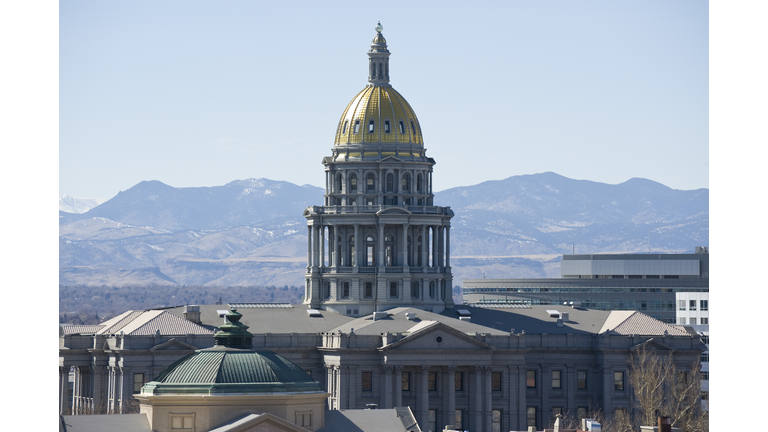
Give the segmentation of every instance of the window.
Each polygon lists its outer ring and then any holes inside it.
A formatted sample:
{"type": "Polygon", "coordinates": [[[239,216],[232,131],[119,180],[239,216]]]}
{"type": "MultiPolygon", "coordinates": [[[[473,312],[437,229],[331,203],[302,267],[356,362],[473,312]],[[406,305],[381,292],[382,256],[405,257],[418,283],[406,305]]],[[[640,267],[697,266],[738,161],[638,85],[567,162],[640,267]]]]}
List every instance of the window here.
{"type": "Polygon", "coordinates": [[[491,431],[494,432],[501,432],[501,426],[502,410],[493,410],[492,413],[492,427],[491,431]]]}
{"type": "Polygon", "coordinates": [[[394,192],[394,176],[392,173],[388,173],[386,177],[386,191],[389,192],[394,192]]]}
{"type": "Polygon", "coordinates": [[[401,390],[404,391],[410,391],[410,372],[401,372],[401,390]]]}
{"type": "Polygon", "coordinates": [[[360,120],[355,120],[353,133],[357,134],[359,132],[360,126],[360,120]]]}
{"type": "Polygon", "coordinates": [[[372,282],[366,282],[365,285],[364,297],[369,298],[373,297],[372,292],[372,282]]]}
{"type": "Polygon", "coordinates": [[[350,193],[357,193],[357,180],[356,173],[355,175],[354,173],[350,175],[350,193]]]}
{"type": "Polygon", "coordinates": [[[552,410],[553,419],[556,418],[556,417],[558,414],[563,415],[563,408],[561,407],[553,407],[552,410]]]}
{"type": "Polygon", "coordinates": [[[366,192],[371,193],[375,192],[375,180],[374,175],[373,173],[369,173],[366,179],[366,192]]]}
{"type": "Polygon", "coordinates": [[[437,410],[429,410],[428,417],[429,429],[427,430],[432,431],[437,431],[437,410]]]}
{"type": "Polygon", "coordinates": [[[686,310],[686,305],[685,300],[679,300],[678,302],[679,306],[679,310],[683,311],[686,310]]]}
{"type": "Polygon", "coordinates": [[[694,311],[697,310],[696,300],[690,300],[689,303],[689,310],[690,310],[694,311]]]}
{"type": "Polygon", "coordinates": [[[416,131],[413,121],[410,122],[412,132],[415,136],[416,135],[416,131]]]}
{"type": "Polygon", "coordinates": [[[526,426],[531,426],[536,428],[537,424],[536,419],[537,421],[537,408],[535,407],[527,407],[526,410],[526,426]]]}
{"type": "Polygon", "coordinates": [[[701,319],[701,323],[702,325],[706,325],[710,324],[708,322],[708,317],[702,317],[701,319]]]}
{"type": "Polygon", "coordinates": [[[708,371],[701,371],[701,374],[702,380],[709,380],[709,375],[708,371]]]}
{"type": "Polygon", "coordinates": [[[701,394],[701,400],[708,400],[708,391],[702,391],[701,394]]]}
{"type": "Polygon", "coordinates": [[[296,425],[301,426],[306,428],[312,426],[312,411],[296,411],[296,425]]]}
{"type": "Polygon", "coordinates": [[[562,388],[561,381],[561,371],[552,371],[552,388],[555,389],[560,389],[562,388]]]}
{"type": "Polygon", "coordinates": [[[582,419],[587,417],[587,408],[585,407],[578,407],[577,410],[577,417],[578,419],[582,419]]]}
{"type": "Polygon", "coordinates": [[[437,391],[437,372],[428,372],[428,391],[437,391]]]}
{"type": "Polygon", "coordinates": [[[386,134],[389,134],[390,132],[390,122],[389,120],[385,120],[384,123],[384,130],[386,134]]]}
{"type": "Polygon", "coordinates": [[[375,128],[375,121],[370,119],[368,127],[368,132],[369,134],[374,132],[375,128]]]}
{"type": "Polygon", "coordinates": [[[390,282],[390,291],[389,295],[391,298],[395,298],[398,297],[398,283],[396,282],[390,282]]]}
{"type": "Polygon", "coordinates": [[[536,371],[534,370],[529,370],[527,371],[526,380],[526,384],[527,388],[536,388],[536,371]]]}
{"type": "Polygon", "coordinates": [[[614,372],[614,390],[619,391],[623,391],[624,389],[624,372],[622,371],[616,371],[618,372],[614,372]]]}
{"type": "Polygon", "coordinates": [[[708,311],[708,300],[700,300],[700,310],[703,311],[708,311]]]}
{"type": "Polygon", "coordinates": [[[345,298],[349,298],[350,294],[350,291],[349,282],[344,282],[343,284],[342,293],[342,297],[345,298]]]}
{"type": "Polygon", "coordinates": [[[401,134],[405,134],[405,130],[404,123],[401,119],[399,122],[399,129],[401,134]]]}
{"type": "Polygon", "coordinates": [[[614,409],[614,417],[619,421],[621,421],[621,419],[625,419],[627,414],[626,410],[627,409],[623,407],[619,407],[614,409]]]}
{"type": "Polygon", "coordinates": [[[459,430],[457,431],[463,430],[463,410],[457,409],[455,410],[454,421],[454,428],[452,429],[459,430]]]}
{"type": "Polygon", "coordinates": [[[501,372],[492,372],[491,375],[491,390],[494,391],[501,391],[502,389],[502,376],[501,372]]]}
{"type": "Polygon", "coordinates": [[[692,317],[688,320],[690,320],[690,324],[692,325],[696,325],[697,323],[697,319],[694,317],[692,317]]]}
{"type": "Polygon", "coordinates": [[[133,393],[136,394],[141,392],[141,389],[144,383],[144,374],[142,373],[134,373],[133,376],[133,393]]]}
{"type": "Polygon", "coordinates": [[[455,391],[463,391],[463,372],[455,372],[454,377],[454,385],[455,391]]]}
{"type": "Polygon", "coordinates": [[[401,188],[402,192],[409,192],[410,188],[410,177],[407,173],[403,175],[401,182],[401,188]]]}
{"type": "Polygon", "coordinates": [[[414,281],[412,284],[412,288],[411,295],[412,298],[419,298],[419,283],[418,281],[414,281]]]}
{"type": "Polygon", "coordinates": [[[577,388],[580,389],[587,389],[587,371],[583,370],[579,370],[581,371],[577,371],[577,388]]]}
{"type": "Polygon", "coordinates": [[[175,431],[190,431],[194,430],[194,414],[190,414],[178,415],[171,414],[171,426],[170,430],[175,431]]]}
{"type": "Polygon", "coordinates": [[[362,387],[362,391],[372,391],[372,372],[368,371],[364,371],[363,373],[362,371],[362,381],[361,379],[362,387]]]}
{"type": "Polygon", "coordinates": [[[343,125],[343,127],[342,134],[346,134],[348,125],[348,121],[345,121],[343,125]]]}
{"type": "Polygon", "coordinates": [[[709,343],[709,336],[707,335],[702,334],[701,337],[701,342],[708,345],[709,343]]]}
{"type": "Polygon", "coordinates": [[[706,353],[702,353],[700,358],[700,362],[702,363],[709,362],[709,355],[707,351],[706,353]]]}

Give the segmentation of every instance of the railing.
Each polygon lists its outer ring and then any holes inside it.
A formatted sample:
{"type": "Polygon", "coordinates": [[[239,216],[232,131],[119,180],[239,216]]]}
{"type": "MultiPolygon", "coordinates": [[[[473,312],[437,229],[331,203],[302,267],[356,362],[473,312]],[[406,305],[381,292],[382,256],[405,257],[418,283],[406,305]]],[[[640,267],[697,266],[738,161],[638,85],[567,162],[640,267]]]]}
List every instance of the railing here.
{"type": "MultiPolygon", "coordinates": [[[[327,267],[322,267],[322,273],[327,274],[350,273],[354,273],[354,267],[348,266],[327,267]]],[[[445,267],[437,267],[439,268],[429,267],[425,268],[419,267],[408,267],[408,273],[445,273],[445,267]]],[[[383,268],[383,273],[404,273],[404,266],[387,266],[383,268]]],[[[359,266],[357,272],[360,273],[378,273],[378,266],[359,266]]]]}
{"type": "Polygon", "coordinates": [[[386,209],[393,208],[406,209],[410,212],[416,214],[426,214],[447,215],[450,210],[450,207],[433,206],[413,206],[391,205],[346,205],[344,206],[315,206],[314,208],[318,213],[325,214],[367,213],[375,213],[386,209]]]}
{"type": "Polygon", "coordinates": [[[399,266],[391,266],[389,267],[385,267],[385,272],[388,273],[403,273],[403,267],[399,266]]]}

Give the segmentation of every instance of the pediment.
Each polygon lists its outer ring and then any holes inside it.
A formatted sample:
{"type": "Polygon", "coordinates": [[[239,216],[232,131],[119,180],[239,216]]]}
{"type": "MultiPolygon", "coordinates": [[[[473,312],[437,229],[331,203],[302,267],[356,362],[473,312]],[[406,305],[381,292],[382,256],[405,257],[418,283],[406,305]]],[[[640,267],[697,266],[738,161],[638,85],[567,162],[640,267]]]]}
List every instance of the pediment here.
{"type": "Polygon", "coordinates": [[[210,432],[301,432],[307,432],[307,429],[295,425],[281,418],[269,413],[251,414],[231,423],[212,430],[210,432]]]}
{"type": "Polygon", "coordinates": [[[381,210],[376,213],[378,215],[409,215],[413,213],[409,211],[408,210],[401,207],[389,207],[391,208],[386,208],[381,210]]]}
{"type": "Polygon", "coordinates": [[[437,321],[426,324],[423,322],[416,326],[418,328],[404,338],[380,348],[380,350],[494,350],[495,348],[484,342],[476,340],[475,338],[437,321]]]}
{"type": "Polygon", "coordinates": [[[194,351],[198,349],[198,348],[187,343],[173,338],[167,341],[150,348],[150,351],[194,351]]]}
{"type": "Polygon", "coordinates": [[[645,341],[630,347],[630,351],[637,351],[643,349],[643,347],[650,351],[659,351],[670,352],[674,350],[671,347],[653,338],[650,338],[645,341]]]}
{"type": "Polygon", "coordinates": [[[404,161],[403,160],[394,156],[387,156],[378,161],[380,162],[378,163],[385,163],[389,162],[394,163],[401,163],[404,161]]]}

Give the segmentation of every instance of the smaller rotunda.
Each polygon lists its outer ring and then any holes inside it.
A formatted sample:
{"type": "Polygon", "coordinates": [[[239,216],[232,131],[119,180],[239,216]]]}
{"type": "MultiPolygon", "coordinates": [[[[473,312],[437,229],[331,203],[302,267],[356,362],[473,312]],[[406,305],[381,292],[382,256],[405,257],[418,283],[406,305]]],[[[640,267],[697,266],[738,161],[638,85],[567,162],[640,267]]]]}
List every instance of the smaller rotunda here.
{"type": "Polygon", "coordinates": [[[324,392],[320,383],[314,380],[298,366],[286,358],[269,350],[253,350],[252,345],[252,335],[240,320],[242,315],[233,309],[226,315],[227,321],[214,336],[215,347],[199,350],[175,362],[159,374],[156,379],[143,386],[140,394],[135,395],[140,404],[140,412],[146,414],[151,430],[160,432],[182,430],[208,431],[243,419],[254,414],[268,414],[273,422],[275,417],[314,432],[324,426],[324,406],[328,393],[324,392]]]}

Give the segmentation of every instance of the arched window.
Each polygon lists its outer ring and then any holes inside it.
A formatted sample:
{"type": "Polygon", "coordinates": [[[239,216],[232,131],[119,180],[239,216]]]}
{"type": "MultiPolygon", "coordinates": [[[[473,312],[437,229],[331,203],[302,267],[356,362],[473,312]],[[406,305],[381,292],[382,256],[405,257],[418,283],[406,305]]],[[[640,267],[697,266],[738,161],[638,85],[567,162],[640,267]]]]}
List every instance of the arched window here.
{"type": "Polygon", "coordinates": [[[368,129],[368,133],[373,133],[375,129],[375,122],[374,120],[370,120],[369,122],[368,129]]]}
{"type": "Polygon", "coordinates": [[[406,193],[410,191],[410,175],[407,173],[405,173],[402,178],[402,192],[406,193]]]}
{"type": "Polygon", "coordinates": [[[376,191],[375,188],[375,177],[373,173],[369,173],[367,176],[366,181],[366,192],[369,193],[373,193],[376,191]]]}
{"type": "Polygon", "coordinates": [[[345,120],[343,127],[342,134],[346,134],[348,125],[348,120],[345,120]]]}
{"type": "Polygon", "coordinates": [[[372,62],[371,65],[371,75],[374,77],[376,77],[376,64],[372,62]]]}
{"type": "Polygon", "coordinates": [[[352,173],[349,178],[349,192],[352,193],[357,193],[357,178],[356,174],[352,173]]]}
{"type": "Polygon", "coordinates": [[[417,134],[415,126],[414,127],[414,122],[412,121],[410,122],[411,126],[412,132],[415,136],[417,134]]]}
{"type": "Polygon", "coordinates": [[[405,134],[405,128],[403,120],[399,120],[399,129],[401,134],[405,134]]]}
{"type": "Polygon", "coordinates": [[[355,133],[355,134],[359,133],[360,127],[360,120],[358,119],[359,120],[355,120],[353,133],[355,133]]]}
{"type": "Polygon", "coordinates": [[[342,193],[342,188],[343,182],[342,175],[339,173],[336,178],[336,193],[342,193]]]}
{"type": "Polygon", "coordinates": [[[378,64],[379,72],[379,76],[382,77],[383,77],[382,70],[382,64],[380,63],[378,64]]]}
{"type": "Polygon", "coordinates": [[[394,192],[394,183],[395,185],[394,178],[394,174],[392,173],[388,173],[386,177],[386,191],[389,192],[394,192]]]}
{"type": "Polygon", "coordinates": [[[417,174],[416,181],[416,189],[417,193],[421,193],[422,191],[422,176],[421,174],[417,174]]]}
{"type": "Polygon", "coordinates": [[[375,241],[371,236],[367,236],[366,241],[366,259],[365,266],[376,266],[375,253],[375,241]]]}
{"type": "Polygon", "coordinates": [[[395,244],[393,236],[385,236],[385,266],[395,266],[395,244]]]}
{"type": "Polygon", "coordinates": [[[355,247],[355,238],[354,236],[350,236],[348,244],[348,248],[349,254],[347,261],[347,265],[350,266],[355,266],[356,264],[355,247]]]}
{"type": "Polygon", "coordinates": [[[422,266],[422,237],[418,235],[417,242],[417,253],[416,251],[417,258],[416,265],[418,266],[422,266]]]}
{"type": "Polygon", "coordinates": [[[391,133],[390,132],[390,122],[389,120],[385,120],[384,123],[384,132],[387,134],[391,133]]]}

